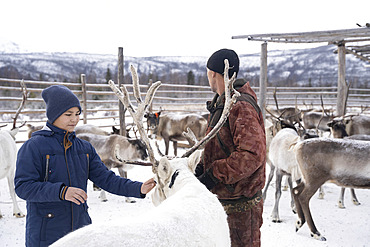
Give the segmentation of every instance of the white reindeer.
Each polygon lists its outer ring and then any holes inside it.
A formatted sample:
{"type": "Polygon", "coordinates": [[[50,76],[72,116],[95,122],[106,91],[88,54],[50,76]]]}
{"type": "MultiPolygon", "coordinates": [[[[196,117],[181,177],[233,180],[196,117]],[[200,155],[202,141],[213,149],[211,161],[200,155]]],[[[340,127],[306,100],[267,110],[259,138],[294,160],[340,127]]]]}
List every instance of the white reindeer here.
{"type": "MultiPolygon", "coordinates": [[[[138,246],[176,246],[180,247],[199,246],[230,246],[229,232],[225,213],[216,196],[208,191],[206,187],[200,183],[193,174],[195,168],[200,158],[201,152],[197,151],[191,155],[189,159],[184,158],[169,161],[166,157],[159,160],[157,180],[161,181],[167,198],[158,206],[139,215],[113,222],[107,222],[103,225],[90,225],[74,232],[56,242],[53,246],[102,246],[128,246],[133,247],[138,246]],[[171,183],[171,177],[175,177],[171,183]]],[[[155,196],[158,190],[153,193],[153,200],[160,199],[155,196]]]]}
{"type": "Polygon", "coordinates": [[[270,167],[270,171],[263,192],[262,196],[264,201],[266,200],[267,193],[269,185],[272,180],[275,171],[275,167],[270,159],[269,155],[270,149],[270,145],[274,137],[281,129],[286,128],[295,128],[293,124],[292,124],[288,121],[287,120],[280,117],[281,116],[277,117],[270,112],[266,109],[270,114],[272,117],[271,121],[266,120],[265,122],[266,144],[266,162],[270,167]]]}
{"type": "MultiPolygon", "coordinates": [[[[8,182],[9,190],[11,198],[13,202],[13,215],[18,218],[24,217],[25,216],[20,209],[18,205],[16,200],[16,196],[14,186],[14,174],[16,162],[17,149],[15,141],[15,136],[18,132],[18,128],[17,128],[10,131],[6,130],[0,130],[0,179],[7,177],[8,182]]],[[[0,218],[2,218],[2,215],[0,211],[0,218]]]]}
{"type": "Polygon", "coordinates": [[[153,204],[159,205],[142,215],[128,219],[123,219],[114,226],[109,222],[104,225],[90,225],[71,233],[56,242],[53,246],[67,246],[71,245],[88,246],[118,245],[127,246],[224,246],[230,246],[230,239],[226,213],[215,195],[210,192],[193,174],[196,166],[200,159],[201,153],[196,150],[213,137],[225,122],[231,108],[240,94],[234,90],[234,95],[231,99],[232,84],[235,79],[235,75],[229,80],[228,75],[229,63],[225,59],[225,93],[226,99],[224,111],[219,121],[210,133],[184,154],[182,158],[175,158],[171,160],[163,156],[159,162],[155,159],[153,150],[143,126],[142,120],[145,110],[152,100],[156,89],[160,86],[160,82],[154,83],[149,89],[144,103],[141,99],[136,71],[131,65],[134,88],[134,95],[138,103],[137,112],[133,107],[129,99],[127,90],[123,86],[121,91],[110,80],[110,85],[112,89],[131,114],[143,140],[147,145],[149,157],[157,184],[152,195],[153,204]]]}
{"type": "MultiPolygon", "coordinates": [[[[11,198],[13,202],[13,215],[18,218],[21,218],[25,216],[20,209],[18,205],[16,200],[17,198],[15,192],[14,179],[14,175],[16,163],[17,149],[15,139],[15,135],[17,134],[20,127],[16,127],[16,120],[24,105],[27,98],[27,91],[24,83],[22,79],[21,84],[23,95],[23,99],[15,115],[13,123],[13,127],[10,131],[6,130],[0,130],[0,179],[7,177],[8,182],[9,190],[11,198]]],[[[0,218],[2,218],[2,215],[0,211],[0,218]]]]}
{"type": "MultiPolygon", "coordinates": [[[[301,139],[298,134],[295,130],[288,128],[280,130],[272,140],[270,147],[269,157],[272,163],[276,169],[276,175],[275,202],[271,217],[273,222],[277,223],[281,222],[279,215],[278,208],[281,195],[281,184],[283,175],[287,175],[290,188],[292,188],[292,181],[296,181],[301,178],[301,176],[295,156],[295,153],[289,149],[292,144],[297,142],[301,139]]],[[[291,203],[291,207],[294,213],[295,209],[293,195],[291,189],[292,198],[291,203]]]]}

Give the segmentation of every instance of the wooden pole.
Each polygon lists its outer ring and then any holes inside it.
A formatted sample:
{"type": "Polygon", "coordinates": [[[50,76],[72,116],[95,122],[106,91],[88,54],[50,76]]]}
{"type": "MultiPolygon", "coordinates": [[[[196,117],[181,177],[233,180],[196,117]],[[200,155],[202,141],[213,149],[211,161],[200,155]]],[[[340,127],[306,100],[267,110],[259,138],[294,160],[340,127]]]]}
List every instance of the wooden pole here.
{"type": "Polygon", "coordinates": [[[83,101],[82,105],[83,123],[84,124],[88,123],[87,122],[87,97],[86,80],[86,76],[85,74],[81,74],[82,93],[82,101],[83,101]]]}
{"type": "MultiPolygon", "coordinates": [[[[152,104],[153,104],[152,101],[148,108],[149,112],[152,113],[152,108],[153,108],[152,104]]],[[[153,83],[153,80],[151,79],[149,79],[148,88],[149,89],[153,83]]]]}
{"type": "Polygon", "coordinates": [[[265,114],[266,98],[267,92],[266,94],[267,84],[267,42],[264,42],[261,46],[261,54],[260,59],[261,63],[260,68],[260,80],[259,99],[259,105],[261,109],[263,117],[264,120],[265,118],[265,114]]]}
{"type": "Polygon", "coordinates": [[[345,44],[341,42],[338,46],[338,78],[337,99],[337,115],[340,116],[344,115],[346,112],[346,92],[347,90],[345,78],[346,74],[345,73],[345,67],[346,69],[345,60],[346,53],[345,44]]]}
{"type": "MultiPolygon", "coordinates": [[[[123,83],[124,77],[124,62],[123,49],[124,48],[120,47],[118,49],[118,84],[120,88],[123,83]]],[[[123,104],[120,101],[118,102],[119,106],[119,111],[120,129],[120,135],[125,136],[126,136],[125,114],[125,108],[123,104]]]]}

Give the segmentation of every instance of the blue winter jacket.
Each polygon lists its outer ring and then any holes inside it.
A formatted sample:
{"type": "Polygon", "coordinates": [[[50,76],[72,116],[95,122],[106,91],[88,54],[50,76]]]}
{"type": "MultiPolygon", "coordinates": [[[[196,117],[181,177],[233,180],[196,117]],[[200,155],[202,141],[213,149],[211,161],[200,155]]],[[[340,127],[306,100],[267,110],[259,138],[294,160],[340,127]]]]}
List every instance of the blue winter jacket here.
{"type": "Polygon", "coordinates": [[[113,172],[107,169],[90,143],[76,137],[74,132],[70,133],[58,128],[48,122],[43,130],[35,132],[30,139],[23,144],[18,153],[15,178],[15,188],[16,194],[27,202],[26,235],[26,246],[48,246],[68,233],[91,223],[91,219],[89,216],[87,203],[78,205],[69,201],[61,200],[59,195],[63,185],[81,188],[87,192],[87,183],[89,179],[104,190],[114,194],[131,197],[142,198],[141,189],[142,183],[119,177],[113,172]],[[62,142],[67,143],[66,137],[72,145],[66,145],[62,142]]]}

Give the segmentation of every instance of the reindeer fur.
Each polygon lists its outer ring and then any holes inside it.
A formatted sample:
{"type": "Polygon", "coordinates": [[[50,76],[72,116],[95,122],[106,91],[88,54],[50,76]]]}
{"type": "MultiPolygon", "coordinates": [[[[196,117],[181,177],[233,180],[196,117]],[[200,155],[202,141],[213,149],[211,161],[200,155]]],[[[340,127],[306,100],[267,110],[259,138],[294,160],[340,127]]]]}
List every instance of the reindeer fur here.
{"type": "MultiPolygon", "coordinates": [[[[14,186],[14,174],[15,170],[16,162],[17,149],[15,141],[15,136],[18,132],[18,127],[10,131],[6,130],[0,130],[0,179],[7,177],[8,182],[9,190],[11,198],[13,202],[13,215],[18,218],[24,217],[25,216],[19,208],[16,200],[16,196],[14,186]]],[[[0,211],[0,218],[2,218],[2,215],[0,211]]]]}
{"type": "Polygon", "coordinates": [[[370,189],[370,142],[362,141],[324,138],[306,140],[298,143],[294,148],[299,166],[304,180],[298,186],[294,188],[294,198],[299,218],[296,224],[296,231],[298,231],[306,221],[311,231],[311,236],[322,241],[326,240],[317,229],[312,218],[309,206],[309,202],[311,198],[320,186],[327,181],[331,181],[343,187],[370,189]]]}
{"type": "Polygon", "coordinates": [[[78,245],[79,246],[129,246],[136,247],[149,246],[176,246],[180,247],[197,246],[230,246],[229,230],[227,221],[227,217],[222,206],[215,195],[210,192],[193,174],[201,155],[201,151],[196,151],[188,158],[180,158],[169,160],[165,156],[160,160],[157,168],[158,172],[155,177],[157,185],[152,195],[153,203],[159,205],[143,214],[133,217],[121,219],[119,221],[109,222],[103,225],[90,225],[69,234],[55,243],[53,247],[78,245]],[[178,174],[175,179],[172,179],[174,172],[178,174]]]}

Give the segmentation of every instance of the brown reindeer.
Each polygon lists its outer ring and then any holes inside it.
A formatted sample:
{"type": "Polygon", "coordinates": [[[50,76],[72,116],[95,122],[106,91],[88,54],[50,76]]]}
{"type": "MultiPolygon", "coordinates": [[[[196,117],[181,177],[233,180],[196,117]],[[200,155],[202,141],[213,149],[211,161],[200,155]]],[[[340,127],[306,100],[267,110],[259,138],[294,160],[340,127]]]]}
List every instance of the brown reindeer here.
{"type": "MultiPolygon", "coordinates": [[[[370,141],[370,135],[363,134],[359,134],[348,136],[346,129],[346,125],[344,122],[343,118],[338,118],[333,120],[328,123],[327,124],[330,129],[332,137],[334,138],[349,139],[357,140],[370,141]]],[[[338,207],[343,209],[345,208],[344,204],[344,200],[345,188],[342,188],[341,191],[340,196],[338,200],[338,207]]],[[[360,205],[360,203],[357,198],[355,191],[352,187],[350,190],[351,191],[351,195],[352,201],[354,205],[360,205]]],[[[355,123],[354,126],[357,127],[362,126],[356,122],[355,123]]],[[[360,130],[356,130],[356,133],[364,133],[358,131],[360,130]]],[[[353,127],[353,121],[350,126],[353,127]]],[[[356,118],[355,118],[355,122],[358,119],[356,118]]]]}
{"type": "Polygon", "coordinates": [[[302,111],[298,108],[297,103],[296,103],[295,107],[291,107],[279,108],[276,92],[276,88],[273,93],[274,101],[275,101],[276,109],[268,108],[266,108],[271,115],[275,115],[279,116],[279,118],[285,119],[291,123],[292,124],[298,124],[301,128],[302,126],[301,125],[302,117],[301,119],[302,111]]]}
{"type": "Polygon", "coordinates": [[[306,221],[311,231],[311,236],[322,241],[327,240],[317,229],[313,221],[309,205],[310,200],[320,186],[329,180],[340,186],[344,187],[370,189],[370,142],[352,140],[325,138],[317,138],[304,141],[297,144],[294,148],[296,156],[304,181],[294,188],[294,198],[299,218],[296,224],[296,232],[300,229],[306,221]]]}
{"type": "Polygon", "coordinates": [[[207,126],[207,120],[200,115],[192,113],[188,114],[172,113],[161,114],[161,112],[157,112],[155,113],[148,113],[143,116],[147,119],[147,123],[148,129],[151,129],[155,135],[159,138],[163,138],[165,143],[165,155],[168,155],[169,151],[169,142],[172,141],[173,143],[174,155],[177,156],[177,145],[178,141],[188,141],[190,146],[194,145],[194,141],[190,139],[182,134],[187,131],[189,127],[193,133],[198,140],[204,137],[206,132],[207,126]]]}

